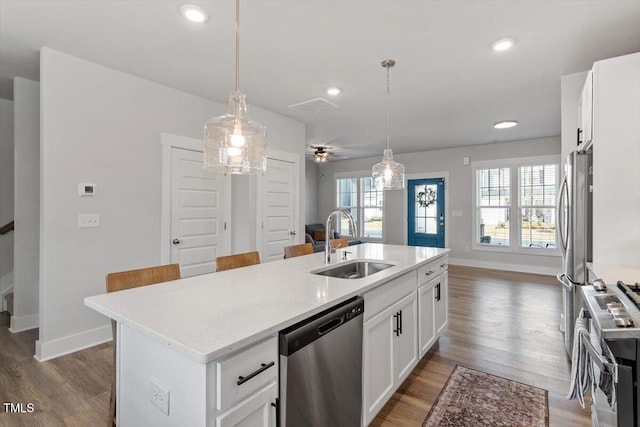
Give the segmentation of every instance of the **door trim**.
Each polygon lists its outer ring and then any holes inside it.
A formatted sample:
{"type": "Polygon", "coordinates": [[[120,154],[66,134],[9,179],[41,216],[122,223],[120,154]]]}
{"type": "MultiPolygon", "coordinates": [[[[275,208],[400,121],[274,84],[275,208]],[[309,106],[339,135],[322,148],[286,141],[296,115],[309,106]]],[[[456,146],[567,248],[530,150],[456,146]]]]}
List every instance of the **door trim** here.
{"type": "Polygon", "coordinates": [[[445,238],[444,247],[448,249],[450,240],[449,237],[449,225],[450,221],[449,208],[450,201],[449,192],[449,171],[444,171],[440,172],[426,172],[410,174],[405,174],[405,188],[403,191],[403,244],[408,246],[408,181],[411,180],[425,179],[440,178],[444,178],[445,182],[445,204],[444,208],[445,220],[445,238]]]}
{"type": "MultiPolygon", "coordinates": [[[[267,148],[267,158],[282,161],[289,162],[294,164],[294,193],[295,197],[294,208],[294,226],[296,230],[296,235],[294,240],[294,244],[303,243],[304,236],[300,227],[299,219],[300,217],[300,179],[299,175],[300,161],[300,155],[283,151],[267,148]]],[[[260,254],[261,259],[264,259],[262,252],[263,248],[263,236],[262,227],[263,223],[264,181],[264,173],[258,176],[256,187],[257,196],[256,201],[256,249],[260,254]]]]}
{"type": "MultiPolygon", "coordinates": [[[[171,159],[172,149],[175,148],[199,152],[203,152],[203,144],[202,140],[166,133],[161,133],[162,156],[161,161],[162,165],[161,180],[162,184],[161,189],[161,210],[160,233],[160,257],[162,265],[171,263],[171,247],[170,243],[171,237],[171,159]]],[[[231,232],[232,228],[231,217],[231,181],[225,173],[224,183],[225,193],[223,200],[224,206],[224,220],[227,224],[225,235],[225,253],[220,255],[225,255],[229,253],[231,245],[231,232]]]]}

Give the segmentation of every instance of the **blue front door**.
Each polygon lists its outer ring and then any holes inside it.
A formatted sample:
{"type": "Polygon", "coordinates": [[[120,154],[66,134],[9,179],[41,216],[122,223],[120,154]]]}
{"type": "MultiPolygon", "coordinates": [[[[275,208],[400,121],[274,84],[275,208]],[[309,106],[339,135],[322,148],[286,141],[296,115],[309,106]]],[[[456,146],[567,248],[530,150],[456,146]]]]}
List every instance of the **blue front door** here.
{"type": "Polygon", "coordinates": [[[444,187],[444,178],[435,178],[431,179],[408,180],[408,244],[412,246],[444,247],[445,239],[445,233],[444,200],[445,196],[444,187]]]}

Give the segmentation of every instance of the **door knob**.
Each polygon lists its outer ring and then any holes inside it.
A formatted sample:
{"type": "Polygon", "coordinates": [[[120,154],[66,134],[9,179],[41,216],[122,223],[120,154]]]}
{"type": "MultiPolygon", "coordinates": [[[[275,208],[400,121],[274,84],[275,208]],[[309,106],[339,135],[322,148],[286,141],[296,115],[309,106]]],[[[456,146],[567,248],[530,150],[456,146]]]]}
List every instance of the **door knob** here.
{"type": "Polygon", "coordinates": [[[178,245],[180,242],[180,240],[176,238],[177,239],[173,239],[172,243],[175,245],[178,245]]]}
{"type": "Polygon", "coordinates": [[[290,235],[296,235],[296,231],[290,231],[290,235]]]}

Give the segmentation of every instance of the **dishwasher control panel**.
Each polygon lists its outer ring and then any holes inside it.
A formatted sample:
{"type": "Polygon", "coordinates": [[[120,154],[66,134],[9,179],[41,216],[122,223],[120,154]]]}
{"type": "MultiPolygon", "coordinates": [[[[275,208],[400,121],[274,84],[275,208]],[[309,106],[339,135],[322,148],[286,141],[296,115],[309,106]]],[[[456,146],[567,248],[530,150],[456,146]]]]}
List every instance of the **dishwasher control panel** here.
{"type": "Polygon", "coordinates": [[[349,311],[345,313],[346,319],[346,320],[350,320],[354,318],[363,313],[364,309],[364,308],[363,304],[358,306],[354,307],[349,311]]]}

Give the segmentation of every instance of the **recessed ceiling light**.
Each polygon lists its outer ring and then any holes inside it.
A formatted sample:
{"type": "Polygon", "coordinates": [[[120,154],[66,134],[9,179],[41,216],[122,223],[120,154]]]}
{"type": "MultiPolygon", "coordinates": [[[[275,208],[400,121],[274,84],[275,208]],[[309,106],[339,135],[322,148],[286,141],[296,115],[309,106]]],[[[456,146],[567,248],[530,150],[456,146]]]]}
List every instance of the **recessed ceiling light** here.
{"type": "Polygon", "coordinates": [[[199,7],[198,5],[187,4],[182,6],[180,10],[183,16],[190,21],[198,23],[204,22],[208,20],[208,15],[203,8],[199,7]]]}
{"type": "Polygon", "coordinates": [[[339,95],[341,93],[341,89],[337,87],[328,87],[326,91],[328,95],[335,96],[339,95]]]}
{"type": "Polygon", "coordinates": [[[504,121],[498,122],[494,124],[494,128],[499,129],[505,129],[513,127],[517,125],[517,121],[509,120],[508,121],[504,121]]]}
{"type": "Polygon", "coordinates": [[[495,51],[504,51],[509,49],[515,45],[515,40],[512,38],[504,38],[494,42],[492,45],[492,49],[495,51]]]}

